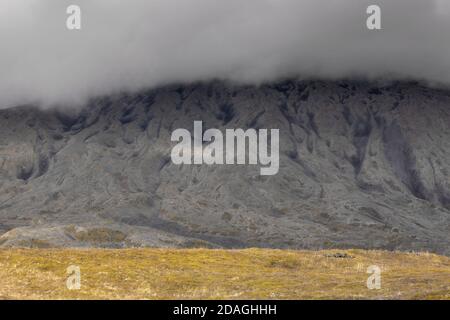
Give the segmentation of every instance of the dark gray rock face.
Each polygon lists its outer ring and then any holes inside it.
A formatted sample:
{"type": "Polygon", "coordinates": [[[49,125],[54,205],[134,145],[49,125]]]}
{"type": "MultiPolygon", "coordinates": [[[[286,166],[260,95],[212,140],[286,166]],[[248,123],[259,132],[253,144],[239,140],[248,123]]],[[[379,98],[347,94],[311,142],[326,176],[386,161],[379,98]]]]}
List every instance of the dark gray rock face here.
{"type": "Polygon", "coordinates": [[[200,246],[225,247],[330,248],[377,248],[407,250],[427,250],[450,255],[450,92],[426,88],[417,84],[397,83],[384,86],[355,82],[303,82],[289,81],[257,87],[235,86],[217,82],[184,86],[172,86],[139,93],[93,99],[82,111],[67,113],[22,107],[0,111],[0,229],[2,246],[99,246],[112,247],[135,246],[185,247],[200,246]],[[206,128],[280,128],[280,170],[276,176],[260,176],[259,166],[239,165],[174,165],[170,160],[172,130],[179,128],[192,129],[194,120],[202,120],[206,128]]]}

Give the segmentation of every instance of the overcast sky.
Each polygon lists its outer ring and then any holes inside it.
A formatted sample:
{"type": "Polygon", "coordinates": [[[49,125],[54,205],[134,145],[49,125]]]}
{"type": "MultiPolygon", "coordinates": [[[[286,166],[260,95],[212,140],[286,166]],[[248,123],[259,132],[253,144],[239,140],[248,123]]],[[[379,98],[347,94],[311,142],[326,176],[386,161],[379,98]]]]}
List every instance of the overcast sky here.
{"type": "Polygon", "coordinates": [[[303,78],[315,77],[330,79],[356,77],[400,79],[415,79],[450,84],[450,0],[169,0],[0,0],[0,109],[24,103],[34,102],[43,105],[80,103],[88,96],[105,94],[119,90],[131,90],[177,82],[189,82],[216,78],[254,83],[269,81],[288,76],[303,78]],[[366,9],[369,4],[379,4],[382,10],[382,31],[369,31],[366,27],[366,9]],[[82,31],[70,31],[66,29],[66,6],[76,4],[82,8],[82,31]]]}

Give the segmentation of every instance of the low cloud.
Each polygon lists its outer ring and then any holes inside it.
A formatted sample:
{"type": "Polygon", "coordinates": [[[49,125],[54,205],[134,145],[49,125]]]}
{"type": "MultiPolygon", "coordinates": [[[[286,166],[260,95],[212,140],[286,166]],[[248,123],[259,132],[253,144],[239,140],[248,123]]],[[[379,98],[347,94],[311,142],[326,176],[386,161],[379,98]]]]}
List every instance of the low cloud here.
{"type": "Polygon", "coordinates": [[[353,77],[375,79],[415,79],[443,85],[450,85],[450,3],[445,0],[185,0],[0,0],[0,109],[24,103],[35,103],[45,107],[55,104],[70,105],[81,103],[91,96],[106,94],[121,90],[135,90],[172,83],[219,79],[256,84],[284,77],[339,79],[353,77]],[[66,29],[66,7],[75,3],[82,8],[82,31],[70,31],[66,29]],[[369,31],[366,27],[366,7],[371,4],[378,4],[382,10],[382,31],[369,31]]]}

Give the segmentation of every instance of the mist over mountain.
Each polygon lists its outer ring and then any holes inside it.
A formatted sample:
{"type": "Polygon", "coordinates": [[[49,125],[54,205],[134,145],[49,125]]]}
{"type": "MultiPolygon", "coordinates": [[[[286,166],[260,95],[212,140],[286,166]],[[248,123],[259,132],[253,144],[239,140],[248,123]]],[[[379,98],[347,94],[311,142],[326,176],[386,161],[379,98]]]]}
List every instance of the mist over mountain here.
{"type": "Polygon", "coordinates": [[[0,109],[23,104],[31,104],[45,108],[56,105],[68,110],[84,104],[90,98],[101,95],[135,91],[175,83],[188,83],[218,79],[248,84],[269,83],[287,77],[306,79],[336,80],[345,78],[401,80],[422,80],[435,85],[448,86],[450,82],[450,3],[446,0],[245,0],[151,0],[94,0],[0,0],[0,109]],[[66,27],[66,8],[73,4],[80,5],[82,30],[69,32],[66,27]],[[366,28],[366,8],[373,3],[381,7],[381,30],[371,31],[366,28]]]}
{"type": "Polygon", "coordinates": [[[2,246],[86,246],[117,247],[138,246],[183,247],[204,246],[221,247],[332,248],[352,247],[431,251],[450,254],[450,91],[429,88],[412,82],[393,82],[386,84],[352,81],[303,81],[291,80],[258,86],[238,85],[217,81],[183,85],[172,85],[126,94],[108,95],[89,100],[82,109],[69,112],[25,107],[0,110],[0,229],[2,246]],[[280,167],[277,176],[260,176],[258,167],[246,165],[175,165],[170,161],[171,133],[176,128],[192,129],[193,120],[202,120],[206,128],[280,128],[280,167]]]}

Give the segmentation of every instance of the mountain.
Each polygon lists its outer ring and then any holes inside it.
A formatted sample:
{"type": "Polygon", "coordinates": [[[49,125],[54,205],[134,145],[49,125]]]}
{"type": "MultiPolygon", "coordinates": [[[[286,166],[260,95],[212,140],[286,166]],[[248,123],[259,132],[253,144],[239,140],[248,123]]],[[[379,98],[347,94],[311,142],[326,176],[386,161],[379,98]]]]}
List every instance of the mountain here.
{"type": "Polygon", "coordinates": [[[292,80],[258,86],[234,85],[217,81],[187,85],[173,85],[137,93],[119,94],[93,99],[81,110],[42,110],[28,106],[0,110],[0,246],[126,247],[131,246],[183,247],[358,248],[380,248],[392,250],[426,250],[450,255],[450,91],[430,88],[417,83],[399,82],[385,84],[351,81],[332,82],[292,80]],[[192,129],[195,120],[202,120],[205,128],[280,128],[280,167],[277,175],[261,176],[257,165],[174,165],[171,160],[171,133],[178,128],[192,129]]]}

